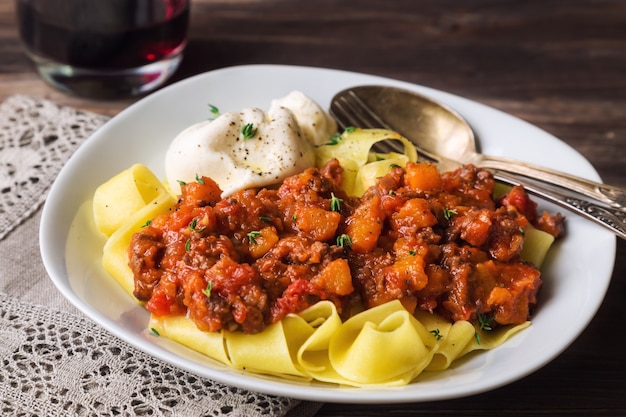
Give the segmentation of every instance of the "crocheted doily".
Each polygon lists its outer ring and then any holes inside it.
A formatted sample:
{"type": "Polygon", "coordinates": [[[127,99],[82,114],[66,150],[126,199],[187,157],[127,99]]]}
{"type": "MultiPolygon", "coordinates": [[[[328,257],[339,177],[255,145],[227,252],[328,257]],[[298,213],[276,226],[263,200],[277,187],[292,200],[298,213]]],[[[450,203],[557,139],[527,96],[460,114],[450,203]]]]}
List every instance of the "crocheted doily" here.
{"type": "Polygon", "coordinates": [[[223,385],[160,362],[129,346],[83,318],[51,309],[32,306],[0,295],[0,404],[0,414],[6,416],[169,416],[281,416],[297,405],[299,401],[255,393],[223,385]]]}
{"type": "Polygon", "coordinates": [[[78,146],[106,121],[107,117],[79,111],[71,108],[57,105],[47,100],[40,100],[24,95],[16,95],[10,97],[0,105],[0,240],[17,225],[41,206],[45,199],[46,192],[63,165],[78,146]]]}
{"type": "Polygon", "coordinates": [[[221,384],[171,366],[132,347],[72,310],[61,309],[60,296],[47,276],[39,256],[37,233],[39,210],[53,180],[72,153],[99,127],[106,121],[107,117],[56,105],[49,101],[20,95],[10,97],[0,107],[0,255],[0,359],[0,415],[25,417],[84,416],[226,416],[230,417],[285,416],[311,417],[316,413],[321,404],[261,394],[221,384]]]}

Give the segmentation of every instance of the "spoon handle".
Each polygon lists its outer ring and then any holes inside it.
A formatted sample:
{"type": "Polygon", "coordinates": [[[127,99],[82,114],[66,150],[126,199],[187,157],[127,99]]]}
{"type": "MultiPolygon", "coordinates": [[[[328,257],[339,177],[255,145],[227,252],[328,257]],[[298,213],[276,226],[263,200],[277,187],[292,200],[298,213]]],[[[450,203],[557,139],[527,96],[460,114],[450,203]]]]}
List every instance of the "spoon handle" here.
{"type": "Polygon", "coordinates": [[[483,168],[494,169],[503,172],[512,173],[567,189],[593,199],[615,209],[626,212],[626,189],[619,187],[596,182],[572,175],[528,163],[505,158],[483,155],[475,164],[483,168]]]}
{"type": "Polygon", "coordinates": [[[510,185],[521,185],[529,193],[543,198],[548,201],[567,209],[611,230],[614,234],[621,238],[626,240],[626,211],[611,207],[601,206],[593,202],[580,199],[560,192],[555,189],[548,189],[534,183],[530,183],[515,176],[499,171],[493,171],[495,179],[503,183],[510,185]]]}

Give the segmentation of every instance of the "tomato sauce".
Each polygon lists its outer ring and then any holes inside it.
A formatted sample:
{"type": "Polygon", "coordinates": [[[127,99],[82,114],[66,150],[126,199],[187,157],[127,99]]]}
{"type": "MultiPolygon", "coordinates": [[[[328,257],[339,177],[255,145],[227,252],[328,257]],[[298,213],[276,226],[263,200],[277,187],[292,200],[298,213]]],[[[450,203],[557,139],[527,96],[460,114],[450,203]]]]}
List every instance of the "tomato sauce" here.
{"type": "Polygon", "coordinates": [[[129,250],[129,264],[135,276],[135,297],[145,302],[148,310],[158,316],[186,314],[204,331],[228,330],[257,333],[291,313],[297,313],[322,300],[331,300],[344,318],[363,310],[397,299],[412,313],[417,309],[436,312],[452,321],[463,320],[478,321],[479,316],[488,317],[493,326],[520,323],[528,319],[541,286],[541,274],[536,267],[521,260],[520,252],[524,244],[524,229],[531,224],[556,236],[563,232],[563,219],[561,215],[540,214],[522,187],[515,187],[497,202],[493,197],[494,179],[490,173],[470,165],[441,175],[434,165],[410,163],[404,168],[394,167],[360,198],[347,196],[341,189],[342,169],[335,159],[320,169],[312,168],[287,179],[275,189],[243,190],[221,200],[219,186],[208,177],[184,186],[175,212],[152,220],[150,224],[134,235],[129,250]]]}

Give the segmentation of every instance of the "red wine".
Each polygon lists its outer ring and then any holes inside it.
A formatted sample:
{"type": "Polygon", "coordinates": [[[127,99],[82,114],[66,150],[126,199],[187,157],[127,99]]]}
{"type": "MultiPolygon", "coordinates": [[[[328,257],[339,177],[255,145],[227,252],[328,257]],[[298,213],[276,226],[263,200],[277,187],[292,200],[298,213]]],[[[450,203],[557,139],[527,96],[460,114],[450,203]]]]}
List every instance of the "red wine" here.
{"type": "Polygon", "coordinates": [[[135,68],[159,61],[181,51],[185,44],[189,11],[188,2],[183,0],[142,1],[130,0],[85,0],[63,0],[65,5],[57,2],[57,10],[52,13],[41,8],[50,7],[50,0],[38,1],[21,0],[16,2],[21,39],[30,53],[42,59],[48,60],[78,68],[108,70],[135,68]],[[106,22],[105,13],[93,9],[98,7],[107,9],[109,22],[106,22]],[[146,7],[158,3],[160,7],[146,7]],[[101,16],[105,22],[97,21],[101,16]],[[113,12],[120,16],[110,16],[113,12]],[[141,6],[149,10],[140,10],[141,6]]]}

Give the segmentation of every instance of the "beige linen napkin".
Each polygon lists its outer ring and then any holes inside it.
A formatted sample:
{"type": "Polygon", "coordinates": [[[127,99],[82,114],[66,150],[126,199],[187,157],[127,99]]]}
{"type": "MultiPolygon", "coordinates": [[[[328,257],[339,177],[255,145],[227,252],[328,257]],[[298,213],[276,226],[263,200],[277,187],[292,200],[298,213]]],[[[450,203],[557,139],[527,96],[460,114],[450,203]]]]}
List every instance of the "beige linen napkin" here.
{"type": "Polygon", "coordinates": [[[40,213],[48,188],[68,158],[88,136],[106,121],[106,117],[56,105],[49,101],[17,94],[0,105],[0,362],[0,414],[27,416],[242,416],[313,416],[322,404],[262,394],[224,385],[176,368],[133,348],[82,316],[56,289],[46,274],[39,255],[38,236],[40,213]]]}

